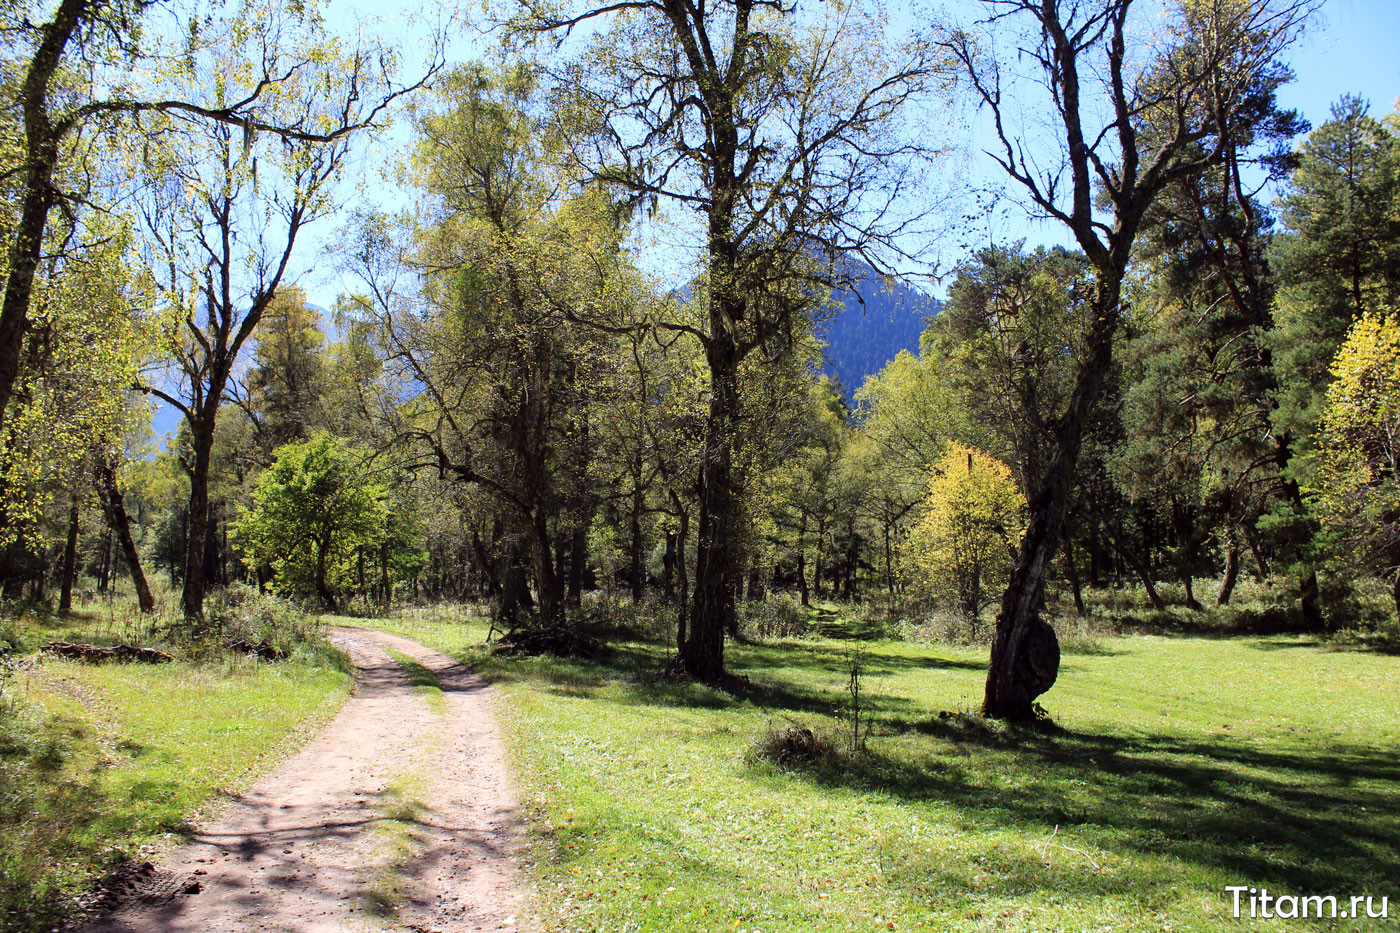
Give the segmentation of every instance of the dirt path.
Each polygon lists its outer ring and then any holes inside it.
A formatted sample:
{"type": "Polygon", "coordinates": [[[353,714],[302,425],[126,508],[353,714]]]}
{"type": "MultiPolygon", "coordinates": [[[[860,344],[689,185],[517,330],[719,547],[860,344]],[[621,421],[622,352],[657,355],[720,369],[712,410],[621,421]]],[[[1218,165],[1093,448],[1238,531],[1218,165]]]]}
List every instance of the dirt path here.
{"type": "Polygon", "coordinates": [[[519,820],[487,685],[452,659],[410,641],[378,632],[336,627],[331,639],[350,653],[361,673],[353,695],[323,732],[250,791],[234,800],[220,819],[202,831],[142,886],[144,891],[113,914],[84,927],[83,933],[187,932],[194,933],[329,933],[333,931],[388,930],[451,933],[516,929],[521,897],[512,849],[519,820]],[[424,695],[384,648],[401,652],[433,672],[442,688],[442,700],[424,695]]]}

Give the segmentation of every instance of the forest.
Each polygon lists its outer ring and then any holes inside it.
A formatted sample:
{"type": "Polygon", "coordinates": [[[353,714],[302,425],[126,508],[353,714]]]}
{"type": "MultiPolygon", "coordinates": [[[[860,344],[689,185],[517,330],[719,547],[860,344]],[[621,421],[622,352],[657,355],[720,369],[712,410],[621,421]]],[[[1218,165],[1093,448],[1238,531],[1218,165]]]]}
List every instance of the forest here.
{"type": "Polygon", "coordinates": [[[1355,929],[1383,916],[1336,903],[1395,877],[1400,788],[1393,760],[1400,647],[1400,108],[1335,87],[1329,112],[1307,116],[1285,104],[1294,48],[1326,23],[1324,0],[965,0],[944,11],[781,0],[512,1],[408,12],[258,0],[26,0],[0,13],[0,277],[0,930],[273,929],[216,881],[201,823],[287,783],[320,742],[375,746],[340,731],[384,676],[402,683],[402,728],[364,766],[408,768],[380,781],[378,853],[333,901],[393,929],[774,929],[1224,929],[1263,887],[1334,901],[1355,929]],[[526,868],[463,861],[457,889],[412,867],[447,843],[431,830],[448,781],[413,757],[415,745],[519,815],[510,833],[526,868]],[[732,825],[747,818],[781,841],[766,868],[737,855],[766,845],[732,825]],[[486,733],[497,765],[453,764],[459,743],[486,733]],[[1237,813],[1238,839],[1207,826],[1237,813]],[[670,810],[703,810],[693,834],[670,810]]]}

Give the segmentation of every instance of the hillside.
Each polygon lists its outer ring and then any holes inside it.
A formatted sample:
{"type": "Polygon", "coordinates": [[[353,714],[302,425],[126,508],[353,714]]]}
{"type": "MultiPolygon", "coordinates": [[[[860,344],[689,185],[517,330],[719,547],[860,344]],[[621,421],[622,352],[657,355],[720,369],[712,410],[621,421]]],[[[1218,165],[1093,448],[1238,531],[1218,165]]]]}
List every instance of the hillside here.
{"type": "Polygon", "coordinates": [[[901,350],[916,351],[928,318],[938,314],[940,302],[899,281],[888,282],[868,268],[857,290],[835,294],[842,307],[830,320],[819,327],[818,334],[827,344],[825,372],[840,383],[848,401],[868,376],[878,371],[901,350]]]}

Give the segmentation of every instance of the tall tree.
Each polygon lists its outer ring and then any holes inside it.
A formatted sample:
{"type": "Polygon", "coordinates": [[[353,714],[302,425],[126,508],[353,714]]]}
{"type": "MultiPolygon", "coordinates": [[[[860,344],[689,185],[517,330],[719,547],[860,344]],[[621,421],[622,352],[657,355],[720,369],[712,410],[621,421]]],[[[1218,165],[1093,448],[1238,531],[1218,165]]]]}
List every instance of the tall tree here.
{"type": "Polygon", "coordinates": [[[364,218],[347,258],[366,290],[350,302],[358,314],[374,323],[386,364],[381,379],[390,387],[380,414],[393,435],[415,447],[409,462],[493,497],[511,538],[502,579],[504,606],[531,599],[524,585],[533,575],[541,625],[563,621],[565,591],[556,540],[581,460],[575,442],[584,431],[599,332],[576,322],[591,309],[624,309],[631,303],[632,283],[619,254],[620,229],[615,208],[597,187],[569,195],[559,187],[537,114],[531,113],[535,78],[524,69],[496,75],[474,66],[452,74],[444,84],[443,105],[420,111],[414,177],[423,193],[412,242],[401,242],[388,218],[364,218]]]}
{"type": "MultiPolygon", "coordinates": [[[[1294,36],[1315,3],[1289,0],[1178,0],[1157,25],[1164,35],[1141,65],[1129,55],[1139,25],[1133,0],[984,0],[998,29],[1012,29],[1037,68],[1036,80],[1048,93],[1055,138],[1028,139],[1015,131],[995,49],[990,54],[966,31],[952,31],[943,42],[960,63],[977,98],[991,111],[998,143],[994,159],[1040,213],[1064,225],[1094,269],[1095,283],[1081,365],[1063,412],[1053,424],[1054,439],[1041,475],[1030,485],[1029,521],[997,620],[983,706],[988,715],[1015,721],[1033,721],[1035,698],[1054,683],[1060,658],[1053,632],[1039,616],[1049,564],[1061,542],[1086,428],[1109,371],[1128,264],[1146,212],[1167,185],[1219,163],[1227,141],[1242,131],[1242,96],[1294,36]],[[1055,154],[1044,171],[1046,148],[1055,154]]],[[[1021,80],[1015,87],[1029,91],[1032,84],[1021,80]]]]}
{"type": "Polygon", "coordinates": [[[348,155],[353,132],[367,126],[407,89],[393,84],[386,51],[363,48],[340,52],[315,7],[300,7],[276,15],[261,11],[262,48],[253,61],[242,61],[230,52],[217,63],[214,96],[227,100],[238,93],[235,76],[272,67],[279,76],[277,92],[261,105],[270,118],[259,123],[184,118],[182,110],[145,117],[142,124],[160,144],[147,148],[148,198],[143,206],[146,236],[164,311],[167,361],[162,378],[151,378],[146,389],[179,410],[188,428],[188,445],[181,458],[190,480],[182,606],[187,619],[202,619],[206,580],[206,541],[209,529],[209,479],[218,416],[238,360],[281,287],[293,273],[291,259],[303,227],[333,211],[332,182],[348,155]],[[258,133],[262,125],[300,128],[295,132],[258,133]]]}
{"type": "Polygon", "coordinates": [[[307,76],[309,62],[293,60],[288,26],[307,11],[279,12],[271,5],[248,3],[229,16],[193,7],[179,29],[151,28],[147,14],[164,4],[150,0],[62,0],[51,11],[37,4],[6,5],[3,24],[22,78],[1,83],[7,108],[18,113],[21,130],[15,165],[4,166],[17,206],[15,222],[5,228],[4,292],[0,305],[0,427],[4,421],[19,372],[24,337],[29,327],[34,281],[48,244],[50,218],[56,207],[70,213],[89,200],[87,185],[73,191],[64,185],[63,164],[103,131],[145,113],[218,123],[247,134],[271,133],[296,142],[332,142],[369,123],[403,87],[385,86],[390,92],[377,98],[375,84],[390,77],[391,57],[376,49],[360,49],[340,59],[339,76],[355,89],[339,108],[280,108],[275,101],[307,76]],[[176,74],[160,86],[133,84],[133,77],[148,79],[171,62],[176,74]],[[255,47],[260,51],[235,67],[227,57],[255,47]]]}
{"type": "Polygon", "coordinates": [[[736,475],[736,438],[742,433],[740,367],[753,354],[780,357],[805,329],[820,286],[850,277],[852,267],[842,257],[853,251],[882,266],[889,258],[876,255],[906,227],[892,209],[911,182],[910,157],[917,148],[896,131],[903,106],[930,86],[931,62],[920,47],[892,51],[873,12],[849,5],[800,16],[796,7],[762,0],[727,0],[703,5],[681,0],[640,0],[561,12],[555,5],[525,0],[519,28],[561,36],[599,17],[614,17],[610,28],[597,30],[576,59],[560,71],[563,110],[592,132],[573,136],[571,152],[581,169],[639,202],[694,211],[701,222],[697,289],[705,305],[698,323],[658,322],[661,327],[685,333],[703,348],[710,386],[698,480],[699,498],[695,588],[686,640],[679,648],[679,663],[689,675],[712,682],[724,678],[723,638],[733,628],[744,516],[736,475]]]}
{"type": "Polygon", "coordinates": [[[1282,231],[1274,240],[1271,259],[1280,281],[1273,346],[1283,391],[1276,421],[1306,449],[1315,433],[1328,386],[1327,372],[1351,325],[1364,314],[1400,304],[1400,142],[1386,125],[1370,116],[1363,100],[1348,95],[1332,108],[1331,119],[1314,130],[1300,149],[1281,204],[1282,231]]]}

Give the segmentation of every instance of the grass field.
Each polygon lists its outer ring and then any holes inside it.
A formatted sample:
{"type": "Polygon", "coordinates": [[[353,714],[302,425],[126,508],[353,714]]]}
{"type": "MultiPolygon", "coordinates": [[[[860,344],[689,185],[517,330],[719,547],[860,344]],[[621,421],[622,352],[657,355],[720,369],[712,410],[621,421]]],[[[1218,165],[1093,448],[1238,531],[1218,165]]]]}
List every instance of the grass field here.
{"type": "MultiPolygon", "coordinates": [[[[330,718],[348,692],[350,678],[344,671],[299,659],[277,665],[226,656],[197,663],[90,665],[52,659],[23,662],[0,685],[0,906],[0,930],[48,930],[80,902],[94,876],[126,858],[144,859],[184,834],[223,795],[246,786],[330,718]]],[[[85,622],[79,618],[41,632],[44,637],[79,637],[85,622]]]]}
{"type": "Polygon", "coordinates": [[[1060,728],[1053,734],[1003,733],[966,717],[939,717],[977,705],[985,669],[985,651],[827,638],[729,647],[729,665],[752,682],[734,693],[655,680],[667,654],[662,645],[630,644],[609,664],[492,658],[477,648],[485,627],[429,617],[367,622],[460,656],[500,685],[510,748],[533,826],[535,877],[542,920],[549,929],[601,931],[1150,930],[1394,929],[1371,921],[1232,920],[1226,885],[1247,885],[1297,895],[1375,895],[1400,900],[1400,657],[1328,648],[1298,637],[1182,638],[1142,636],[1084,641],[1063,659],[1059,683],[1043,700],[1060,728]],[[863,652],[863,703],[874,716],[867,751],[786,770],[748,753],[763,735],[797,722],[841,744],[848,733],[849,665],[853,651],[863,652]]]}

